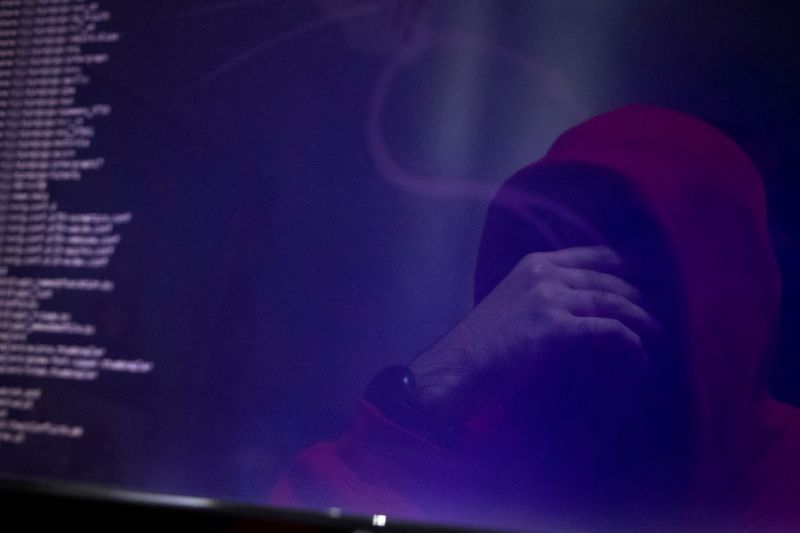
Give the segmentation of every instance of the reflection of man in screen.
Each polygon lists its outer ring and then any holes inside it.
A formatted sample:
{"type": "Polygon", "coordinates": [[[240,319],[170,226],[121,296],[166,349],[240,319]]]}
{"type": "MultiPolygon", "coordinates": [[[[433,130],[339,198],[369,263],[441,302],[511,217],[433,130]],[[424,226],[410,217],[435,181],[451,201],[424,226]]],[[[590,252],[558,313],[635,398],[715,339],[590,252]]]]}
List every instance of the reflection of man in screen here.
{"type": "Polygon", "coordinates": [[[754,528],[800,528],[800,421],[795,410],[768,397],[765,380],[779,311],[780,278],[767,233],[763,191],[759,176],[743,152],[718,130],[687,115],[643,106],[630,106],[591,120],[563,134],[543,159],[517,173],[503,185],[490,207],[481,244],[475,279],[476,306],[452,331],[407,366],[387,367],[369,385],[353,428],[336,442],[317,444],[300,455],[273,490],[272,501],[467,524],[530,528],[677,527],[686,523],[754,528]]]}

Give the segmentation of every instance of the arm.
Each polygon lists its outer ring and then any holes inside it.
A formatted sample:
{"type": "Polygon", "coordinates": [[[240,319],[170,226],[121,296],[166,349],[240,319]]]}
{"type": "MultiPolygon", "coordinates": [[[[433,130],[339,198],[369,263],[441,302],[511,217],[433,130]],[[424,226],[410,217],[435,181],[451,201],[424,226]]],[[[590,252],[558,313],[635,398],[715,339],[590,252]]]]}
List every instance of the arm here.
{"type": "Polygon", "coordinates": [[[528,255],[458,324],[434,346],[411,363],[421,401],[439,416],[468,420],[495,402],[506,400],[527,386],[533,380],[560,365],[592,371],[600,364],[639,366],[647,362],[642,340],[658,330],[657,324],[641,306],[641,299],[638,290],[620,277],[624,267],[616,254],[606,247],[580,247],[528,255]],[[616,361],[598,360],[610,356],[616,357],[616,361]]]}
{"type": "MultiPolygon", "coordinates": [[[[622,267],[618,256],[605,247],[567,249],[527,255],[500,284],[443,338],[409,365],[416,377],[420,402],[439,418],[458,420],[469,426],[493,406],[524,388],[532,378],[550,371],[554,363],[569,362],[590,367],[594,347],[612,347],[619,360],[613,364],[640,365],[646,358],[640,337],[655,328],[652,318],[639,306],[637,290],[618,276],[622,267]]],[[[353,428],[336,442],[317,444],[300,454],[272,491],[271,501],[285,505],[335,506],[358,512],[374,512],[381,509],[416,517],[427,487],[435,486],[437,468],[447,451],[386,418],[373,406],[362,399],[353,428]]]]}

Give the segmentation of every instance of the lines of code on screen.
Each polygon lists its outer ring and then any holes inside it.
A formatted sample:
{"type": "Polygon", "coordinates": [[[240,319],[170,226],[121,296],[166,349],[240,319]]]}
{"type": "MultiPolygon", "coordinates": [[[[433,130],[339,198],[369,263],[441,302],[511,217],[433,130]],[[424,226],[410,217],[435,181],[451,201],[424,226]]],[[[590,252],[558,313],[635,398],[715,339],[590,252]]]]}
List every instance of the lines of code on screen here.
{"type": "Polygon", "coordinates": [[[80,193],[92,197],[91,185],[79,183],[86,173],[103,174],[104,157],[91,152],[96,123],[111,113],[111,105],[81,100],[81,88],[91,84],[91,73],[109,60],[109,51],[120,34],[104,29],[112,16],[95,2],[83,0],[4,0],[0,6],[0,448],[44,438],[80,438],[92,430],[68,420],[41,418],[36,403],[48,395],[48,387],[57,381],[92,382],[107,372],[143,374],[152,371],[152,361],[116,358],[95,340],[97,327],[74,316],[72,310],[59,305],[58,295],[69,294],[67,302],[80,302],[81,298],[110,298],[116,284],[105,272],[121,240],[122,228],[132,220],[132,212],[76,211],[58,206],[53,189],[83,188],[80,193]]]}

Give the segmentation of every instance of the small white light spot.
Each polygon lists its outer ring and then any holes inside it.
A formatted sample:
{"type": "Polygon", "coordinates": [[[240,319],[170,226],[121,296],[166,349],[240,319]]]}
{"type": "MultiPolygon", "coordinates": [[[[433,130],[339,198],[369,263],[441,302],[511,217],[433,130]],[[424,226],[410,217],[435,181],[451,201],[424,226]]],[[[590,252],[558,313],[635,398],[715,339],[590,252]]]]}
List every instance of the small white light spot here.
{"type": "Polygon", "coordinates": [[[341,509],[336,507],[331,507],[333,508],[329,508],[328,513],[330,517],[335,518],[340,518],[342,515],[342,511],[341,509]]]}
{"type": "Polygon", "coordinates": [[[387,518],[386,515],[379,514],[375,514],[374,516],[373,514],[372,524],[373,526],[382,527],[386,525],[387,518]]]}

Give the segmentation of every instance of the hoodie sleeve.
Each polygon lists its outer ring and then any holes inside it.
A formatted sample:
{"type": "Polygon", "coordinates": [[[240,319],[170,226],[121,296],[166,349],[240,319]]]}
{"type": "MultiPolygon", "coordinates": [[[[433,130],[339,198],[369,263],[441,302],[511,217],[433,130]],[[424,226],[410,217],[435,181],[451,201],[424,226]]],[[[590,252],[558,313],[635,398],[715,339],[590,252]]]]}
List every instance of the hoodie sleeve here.
{"type": "Polygon", "coordinates": [[[429,441],[401,427],[384,417],[366,400],[361,399],[358,403],[354,422],[348,431],[337,440],[317,443],[299,454],[281,476],[269,495],[269,500],[272,504],[290,507],[308,507],[322,509],[336,507],[348,512],[363,514],[378,513],[419,517],[421,510],[417,506],[418,498],[410,498],[437,469],[437,465],[442,459],[444,451],[429,441]]]}

